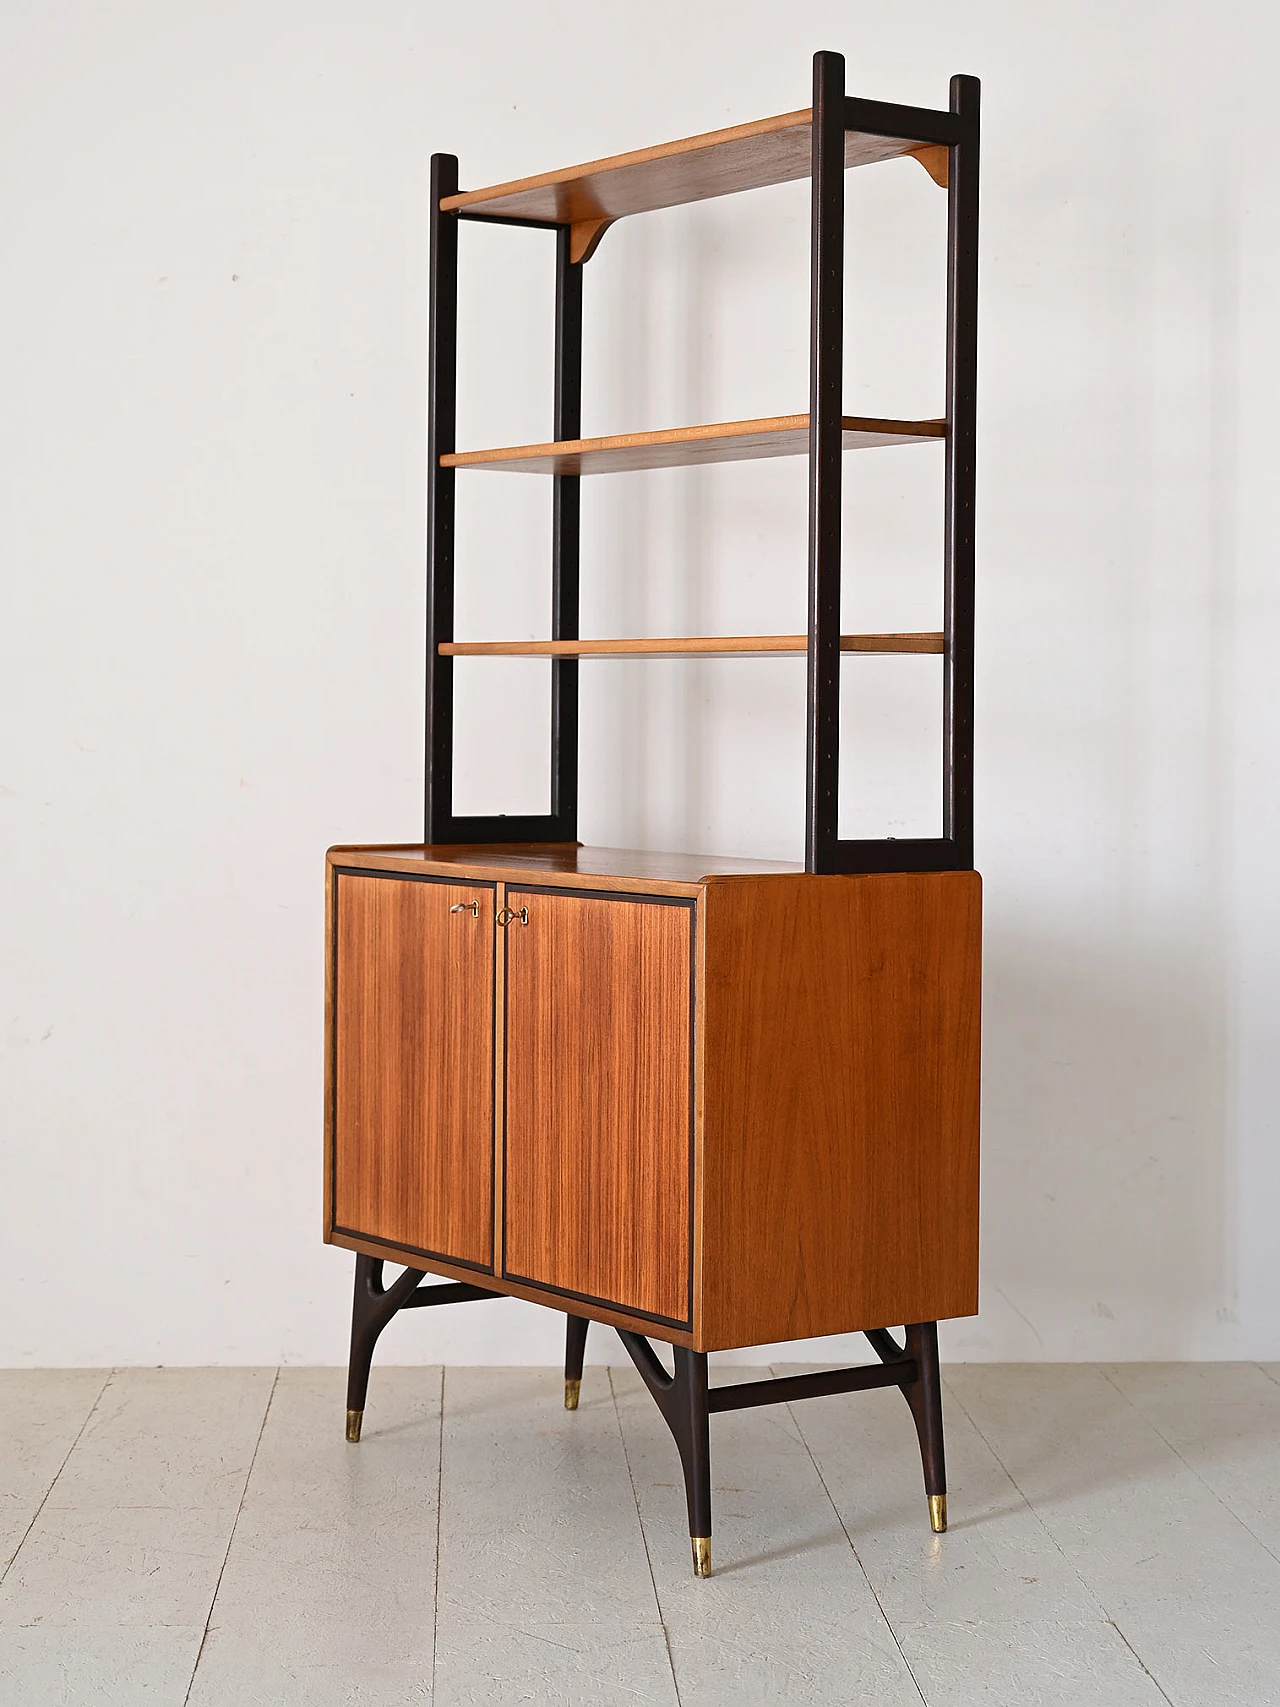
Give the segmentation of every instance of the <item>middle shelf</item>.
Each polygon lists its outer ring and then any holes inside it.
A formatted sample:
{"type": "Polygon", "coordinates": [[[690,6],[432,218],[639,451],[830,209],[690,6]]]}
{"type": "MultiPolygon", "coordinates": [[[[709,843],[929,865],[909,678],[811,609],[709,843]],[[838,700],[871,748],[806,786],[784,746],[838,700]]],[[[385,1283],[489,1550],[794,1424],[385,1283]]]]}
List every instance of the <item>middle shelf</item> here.
{"type": "MultiPolygon", "coordinates": [[[[793,415],[566,441],[443,454],[439,460],[443,468],[473,468],[570,476],[678,467],[804,454],[809,444],[809,414],[793,415]]],[[[905,421],[858,417],[842,417],[844,450],[939,440],[947,434],[945,420],[905,421]]]]}
{"type": "MultiPolygon", "coordinates": [[[[739,656],[776,656],[803,655],[807,650],[808,636],[801,634],[734,637],[694,637],[532,641],[444,642],[437,648],[441,656],[492,656],[569,658],[631,656],[669,658],[696,655],[739,656]]],[[[946,650],[943,632],[919,632],[841,635],[841,652],[871,654],[941,654],[946,650]]]]}

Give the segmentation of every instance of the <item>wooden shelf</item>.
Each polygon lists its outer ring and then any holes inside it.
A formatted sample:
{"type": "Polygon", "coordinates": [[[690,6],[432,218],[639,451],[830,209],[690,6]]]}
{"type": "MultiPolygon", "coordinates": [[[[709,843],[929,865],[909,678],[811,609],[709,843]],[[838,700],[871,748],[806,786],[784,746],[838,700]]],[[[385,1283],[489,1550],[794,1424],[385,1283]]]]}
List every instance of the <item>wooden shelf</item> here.
{"type": "MultiPolygon", "coordinates": [[[[803,655],[807,650],[806,634],[733,637],[694,637],[587,640],[468,642],[443,642],[438,648],[441,656],[570,658],[640,656],[655,658],[673,658],[693,655],[742,657],[803,655]]],[[[943,654],[945,638],[941,632],[842,635],[841,652],[871,654],[943,654]]]]}
{"type": "MultiPolygon", "coordinates": [[[[621,217],[804,178],[810,175],[812,154],[812,108],[805,109],[555,171],[442,197],[441,210],[465,212],[472,217],[566,223],[573,227],[573,260],[585,259],[609,223],[621,217]]],[[[946,184],[947,149],[927,140],[870,134],[850,128],[845,137],[845,167],[860,166],[903,155],[918,156],[935,181],[946,184]]]]}
{"type": "MultiPolygon", "coordinates": [[[[445,454],[440,457],[441,466],[562,475],[584,475],[680,467],[804,454],[808,448],[809,415],[802,414],[594,438],[445,454]]],[[[843,443],[846,450],[935,440],[945,437],[946,426],[943,420],[899,421],[846,416],[843,420],[843,443]]]]}

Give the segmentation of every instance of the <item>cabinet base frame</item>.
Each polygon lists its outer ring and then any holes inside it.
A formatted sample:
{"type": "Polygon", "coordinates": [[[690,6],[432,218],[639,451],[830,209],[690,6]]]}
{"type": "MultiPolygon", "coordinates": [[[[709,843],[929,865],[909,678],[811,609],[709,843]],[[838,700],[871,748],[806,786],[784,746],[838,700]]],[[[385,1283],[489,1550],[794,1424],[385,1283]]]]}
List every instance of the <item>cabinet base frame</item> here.
{"type": "MultiPolygon", "coordinates": [[[[682,1462],[695,1576],[710,1576],[712,1523],[709,1418],[717,1412],[891,1386],[899,1387],[910,1409],[918,1435],[931,1529],[938,1534],[947,1528],[945,1461],[936,1321],[908,1324],[901,1346],[885,1328],[862,1330],[880,1362],[876,1364],[740,1383],[717,1388],[709,1386],[707,1353],[674,1344],[674,1371],[669,1374],[646,1336],[620,1327],[616,1330],[669,1428],[682,1462]]],[[[347,1441],[359,1442],[373,1353],[382,1330],[401,1309],[480,1300],[503,1295],[489,1288],[459,1281],[424,1285],[425,1271],[408,1268],[389,1288],[383,1284],[383,1259],[356,1254],[347,1403],[347,1441]]],[[[565,1408],[577,1410],[589,1322],[566,1311],[565,1408]]]]}

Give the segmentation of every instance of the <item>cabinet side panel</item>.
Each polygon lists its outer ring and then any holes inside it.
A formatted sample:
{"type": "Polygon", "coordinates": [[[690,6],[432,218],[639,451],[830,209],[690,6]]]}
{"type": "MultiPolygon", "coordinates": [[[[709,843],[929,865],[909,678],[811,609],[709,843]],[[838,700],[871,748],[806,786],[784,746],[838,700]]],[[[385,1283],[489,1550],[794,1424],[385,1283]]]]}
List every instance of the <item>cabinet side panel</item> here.
{"type": "Polygon", "coordinates": [[[981,886],[976,872],[732,880],[707,886],[706,912],[702,1278],[695,1333],[700,1349],[718,1349],[974,1313],[977,1307],[981,886]]]}
{"type": "Polygon", "coordinates": [[[692,904],[564,894],[509,886],[507,906],[528,909],[528,924],[513,923],[506,931],[505,1274],[676,1324],[690,1321],[690,1225],[692,904]]]}
{"type": "Polygon", "coordinates": [[[335,1053],[334,966],[335,953],[334,912],[337,877],[332,862],[327,860],[325,874],[324,1061],[323,1090],[323,1238],[329,1242],[334,1223],[333,1179],[334,1175],[334,1057],[335,1053]]]}
{"type": "Polygon", "coordinates": [[[486,1269],[492,1265],[493,1107],[493,887],[340,872],[334,888],[333,1092],[333,1221],[336,1231],[378,1239],[421,1255],[436,1254],[486,1269]]]}

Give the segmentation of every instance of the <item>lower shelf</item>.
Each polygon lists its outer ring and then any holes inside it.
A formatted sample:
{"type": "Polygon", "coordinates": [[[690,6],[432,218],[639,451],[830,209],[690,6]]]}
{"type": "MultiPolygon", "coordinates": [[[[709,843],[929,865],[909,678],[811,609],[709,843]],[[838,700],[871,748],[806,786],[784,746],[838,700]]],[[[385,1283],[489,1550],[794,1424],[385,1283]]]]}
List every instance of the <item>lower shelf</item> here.
{"type": "MultiPolygon", "coordinates": [[[[442,454],[439,464],[446,468],[466,468],[576,476],[690,466],[806,454],[809,448],[809,414],[802,414],[599,437],[442,454]]],[[[941,441],[948,430],[944,419],[909,421],[856,417],[842,417],[842,447],[847,450],[941,441]]]]}
{"type": "MultiPolygon", "coordinates": [[[[791,656],[807,654],[808,638],[806,634],[723,637],[692,637],[527,641],[445,642],[438,649],[441,656],[510,656],[566,658],[636,656],[666,658],[689,656],[791,656]]],[[[840,642],[841,652],[868,654],[944,654],[946,637],[940,632],[843,635],[840,642]]]]}

